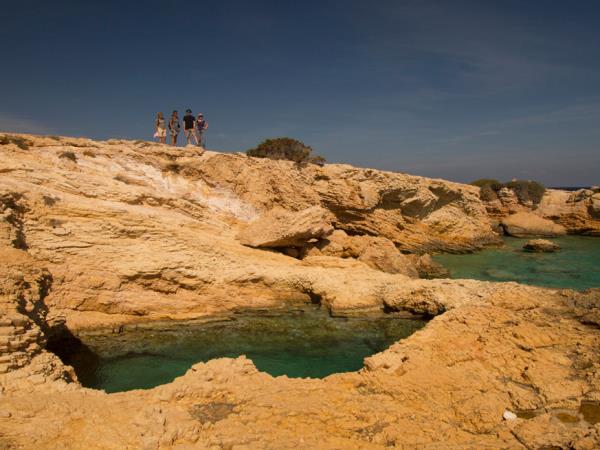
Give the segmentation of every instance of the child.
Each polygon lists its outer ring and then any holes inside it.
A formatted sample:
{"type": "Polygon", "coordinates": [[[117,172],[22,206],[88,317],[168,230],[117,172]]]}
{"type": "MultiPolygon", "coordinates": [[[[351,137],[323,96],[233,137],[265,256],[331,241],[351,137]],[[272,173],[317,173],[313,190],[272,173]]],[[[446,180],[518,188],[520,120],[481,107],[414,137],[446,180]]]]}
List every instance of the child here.
{"type": "Polygon", "coordinates": [[[170,132],[171,138],[171,145],[176,146],[177,144],[177,138],[178,134],[180,131],[180,123],[178,117],[178,111],[174,110],[170,119],[168,126],[170,132]]]}
{"type": "Polygon", "coordinates": [[[204,118],[203,114],[198,114],[196,122],[197,132],[197,145],[201,147],[203,147],[203,135],[206,130],[208,127],[208,125],[204,118]]]}
{"type": "Polygon", "coordinates": [[[155,130],[154,137],[159,139],[159,143],[165,144],[166,142],[166,125],[164,117],[162,112],[158,112],[155,122],[155,130]]]}

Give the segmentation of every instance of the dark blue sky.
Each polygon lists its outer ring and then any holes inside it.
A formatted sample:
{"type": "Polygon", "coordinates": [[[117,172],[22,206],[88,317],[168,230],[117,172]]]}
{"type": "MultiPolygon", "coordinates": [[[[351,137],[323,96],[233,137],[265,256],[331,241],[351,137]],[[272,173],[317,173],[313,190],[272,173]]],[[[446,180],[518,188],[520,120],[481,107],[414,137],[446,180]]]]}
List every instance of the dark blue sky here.
{"type": "Polygon", "coordinates": [[[207,138],[208,148],[226,151],[243,151],[267,137],[288,136],[301,139],[331,161],[466,181],[481,177],[538,179],[550,185],[600,184],[600,1],[472,0],[372,1],[134,1],[32,1],[4,2],[0,11],[0,87],[0,130],[107,138],[151,139],[155,112],[191,109],[205,114],[210,125],[207,138]]]}

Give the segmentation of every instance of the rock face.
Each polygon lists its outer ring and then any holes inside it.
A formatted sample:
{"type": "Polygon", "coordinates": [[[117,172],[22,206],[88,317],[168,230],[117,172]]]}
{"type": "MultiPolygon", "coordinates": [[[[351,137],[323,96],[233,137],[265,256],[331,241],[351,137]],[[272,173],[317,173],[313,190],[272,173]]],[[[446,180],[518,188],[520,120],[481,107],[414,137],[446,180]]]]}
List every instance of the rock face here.
{"type": "Polygon", "coordinates": [[[0,448],[173,448],[324,449],[357,448],[598,448],[600,440],[596,413],[600,407],[600,291],[577,292],[468,280],[426,280],[412,278],[420,255],[411,255],[406,269],[403,252],[468,251],[495,239],[476,188],[441,181],[339,165],[301,168],[283,161],[271,161],[136,142],[0,135],[0,448]],[[62,330],[76,335],[87,329],[118,329],[136,324],[229,315],[242,308],[276,308],[284,302],[318,302],[334,315],[419,314],[434,317],[425,328],[366,360],[364,370],[317,379],[275,378],[257,370],[250,360],[224,358],[193,366],[184,376],[158,388],[110,394],[80,387],[73,371],[46,348],[46,342],[62,330]],[[302,251],[316,252],[301,259],[242,245],[235,237],[246,227],[278,207],[297,214],[318,205],[329,212],[335,232],[302,251]],[[506,410],[517,413],[517,420],[503,420],[506,410]],[[560,421],[565,414],[573,417],[568,425],[560,421]]]}
{"type": "MultiPolygon", "coordinates": [[[[0,374],[4,374],[0,388],[9,388],[55,382],[62,387],[78,379],[71,367],[63,365],[56,356],[44,350],[48,328],[46,318],[48,311],[44,301],[52,282],[51,274],[24,251],[5,246],[0,246],[0,374]]],[[[76,384],[70,387],[77,388],[76,384]]]]}
{"type": "Polygon", "coordinates": [[[545,237],[553,237],[565,235],[566,231],[564,227],[534,214],[525,212],[520,212],[502,219],[501,223],[504,229],[506,234],[516,237],[534,237],[538,236],[545,237]]]}
{"type": "MultiPolygon", "coordinates": [[[[450,273],[445,267],[438,263],[433,260],[430,255],[426,254],[417,257],[415,262],[416,268],[420,278],[430,279],[439,278],[449,278],[450,273]]],[[[414,260],[415,256],[411,255],[414,260]]]]}
{"type": "Polygon", "coordinates": [[[557,244],[547,240],[541,239],[536,239],[534,240],[527,241],[523,248],[525,251],[545,253],[549,253],[559,251],[561,247],[557,244]]]}
{"type": "Polygon", "coordinates": [[[569,233],[587,235],[600,236],[600,190],[584,189],[578,191],[572,192],[556,190],[549,190],[543,198],[535,213],[545,218],[552,220],[566,228],[569,233]]]}
{"type": "Polygon", "coordinates": [[[582,189],[574,192],[552,189],[547,189],[542,199],[538,205],[520,203],[514,192],[505,188],[499,191],[497,200],[490,201],[485,203],[488,213],[493,219],[498,220],[517,213],[530,212],[564,227],[569,234],[600,236],[600,189],[595,188],[589,189],[582,189]]]}
{"type": "Polygon", "coordinates": [[[406,275],[416,279],[419,276],[416,268],[412,261],[406,256],[399,252],[392,242],[388,238],[369,236],[349,236],[342,230],[336,230],[331,235],[309,247],[304,250],[304,257],[325,256],[333,256],[341,258],[354,258],[377,270],[389,273],[397,273],[406,275]]]}
{"type": "Polygon", "coordinates": [[[256,220],[247,225],[237,236],[240,242],[251,247],[303,247],[309,240],[324,238],[333,232],[330,213],[322,207],[316,206],[296,212],[292,212],[277,208],[269,211],[256,220]]]}

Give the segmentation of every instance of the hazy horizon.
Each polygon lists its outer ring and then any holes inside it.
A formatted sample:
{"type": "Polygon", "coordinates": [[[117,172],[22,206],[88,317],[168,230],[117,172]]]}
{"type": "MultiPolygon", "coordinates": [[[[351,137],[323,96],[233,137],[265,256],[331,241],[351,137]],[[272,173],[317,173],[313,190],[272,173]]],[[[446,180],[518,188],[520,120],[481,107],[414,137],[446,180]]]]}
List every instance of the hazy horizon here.
{"type": "Polygon", "coordinates": [[[517,1],[381,1],[370,5],[355,1],[310,1],[292,5],[274,1],[173,3],[148,1],[143,5],[112,1],[59,1],[50,3],[33,0],[13,4],[0,32],[0,48],[7,63],[0,75],[4,98],[0,105],[0,130],[56,135],[152,140],[154,114],[189,108],[205,114],[210,126],[206,136],[209,148],[222,151],[243,151],[270,137],[289,136],[303,141],[331,161],[465,182],[480,178],[539,180],[549,186],[582,186],[600,184],[600,57],[599,4],[585,0],[573,5],[539,0],[525,3],[517,1]]]}

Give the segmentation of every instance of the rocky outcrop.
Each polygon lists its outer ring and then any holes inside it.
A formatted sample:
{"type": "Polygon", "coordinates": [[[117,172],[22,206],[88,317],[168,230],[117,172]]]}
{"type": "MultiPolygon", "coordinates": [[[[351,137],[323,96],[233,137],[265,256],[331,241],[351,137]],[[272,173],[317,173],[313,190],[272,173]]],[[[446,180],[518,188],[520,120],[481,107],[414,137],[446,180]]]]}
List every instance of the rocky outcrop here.
{"type": "Polygon", "coordinates": [[[7,383],[8,375],[23,374],[25,368],[0,376],[3,393],[0,409],[0,442],[5,445],[55,449],[88,447],[165,449],[181,447],[214,448],[295,448],[299,445],[310,449],[415,447],[500,448],[597,448],[600,442],[597,426],[600,407],[600,358],[595,350],[600,343],[598,328],[587,325],[599,321],[593,314],[600,306],[600,292],[557,292],[524,286],[473,281],[432,281],[414,280],[408,286],[388,285],[387,307],[392,310],[423,310],[439,315],[422,330],[366,360],[365,370],[317,379],[275,378],[257,370],[247,357],[217,359],[194,365],[184,376],[157,388],[110,395],[56,380],[30,384],[28,377],[7,383]]]}
{"type": "Polygon", "coordinates": [[[44,350],[47,340],[48,325],[46,319],[48,309],[44,302],[52,281],[50,273],[26,253],[18,249],[7,247],[0,247],[0,373],[3,377],[0,383],[0,396],[3,389],[22,389],[46,383],[55,383],[64,388],[68,382],[76,381],[76,375],[71,367],[64,366],[56,356],[44,350]]]}
{"type": "Polygon", "coordinates": [[[535,212],[542,217],[553,221],[563,226],[571,234],[576,234],[600,236],[600,190],[583,189],[578,191],[572,192],[556,190],[548,190],[546,194],[535,212]]]}
{"type": "Polygon", "coordinates": [[[412,261],[406,256],[399,252],[393,243],[388,238],[369,236],[349,236],[342,230],[336,230],[328,237],[310,246],[303,250],[303,257],[326,256],[333,256],[341,258],[354,258],[377,270],[389,273],[397,273],[406,275],[414,278],[418,277],[418,272],[412,261]]]}
{"type": "Polygon", "coordinates": [[[538,236],[545,237],[555,237],[565,235],[566,231],[564,227],[532,213],[520,212],[502,219],[501,223],[506,234],[516,237],[534,237],[538,236]]]}
{"type": "Polygon", "coordinates": [[[528,203],[524,204],[519,201],[514,191],[504,188],[499,191],[496,199],[485,202],[487,212],[493,220],[500,220],[515,213],[530,212],[564,227],[569,234],[600,236],[600,189],[582,189],[574,192],[547,188],[539,204],[528,203]]]}
{"type": "Polygon", "coordinates": [[[533,240],[530,240],[524,244],[523,248],[525,251],[541,253],[551,253],[560,250],[560,246],[557,244],[551,241],[543,239],[537,239],[533,240]]]}
{"type": "Polygon", "coordinates": [[[433,260],[429,254],[425,254],[423,255],[410,255],[411,259],[413,260],[420,278],[428,279],[441,278],[449,278],[450,274],[449,270],[439,263],[433,260]]]}
{"type": "Polygon", "coordinates": [[[0,140],[0,223],[0,326],[2,339],[0,385],[0,448],[250,448],[378,448],[403,447],[510,448],[596,448],[600,443],[595,412],[600,406],[599,292],[554,291],[510,283],[490,283],[471,280],[425,280],[383,271],[403,267],[403,252],[468,251],[495,239],[475,188],[443,181],[337,165],[298,167],[293,164],[146,143],[26,136],[0,140]],[[89,329],[115,329],[155,321],[195,320],[227,316],[243,308],[280,308],[283,302],[319,303],[334,315],[419,314],[434,317],[424,329],[367,360],[364,370],[317,379],[274,378],[257,370],[248,358],[224,358],[193,366],[185,375],[163,386],[111,395],[79,386],[72,371],[46,348],[46,341],[62,329],[77,334],[89,329]],[[296,259],[280,253],[244,246],[236,238],[242,229],[277,208],[298,213],[317,205],[332,213],[331,226],[343,231],[318,240],[313,247],[321,253],[296,259]],[[502,419],[507,409],[518,416],[512,421],[502,419]]]}
{"type": "MultiPolygon", "coordinates": [[[[414,275],[414,269],[404,269],[403,252],[447,251],[464,252],[495,240],[476,187],[400,174],[336,165],[298,167],[290,162],[177,148],[144,142],[118,141],[97,142],[86,139],[27,137],[27,150],[11,142],[0,146],[0,187],[11,222],[12,238],[25,243],[30,254],[47,265],[57,285],[45,300],[51,309],[50,320],[65,316],[69,327],[108,325],[130,320],[176,319],[228,310],[237,305],[267,305],[279,298],[301,299],[323,295],[325,285],[334,287],[335,295],[342,298],[335,275],[325,276],[320,268],[276,253],[242,246],[235,236],[261,223],[268,229],[270,213],[283,209],[293,216],[307,210],[329,215],[318,227],[320,234],[329,230],[328,223],[355,239],[380,243],[362,251],[357,257],[373,268],[414,275]]],[[[359,279],[380,277],[374,274],[365,275],[343,275],[353,286],[359,279]]],[[[269,245],[297,242],[272,240],[269,245]]]]}
{"type": "Polygon", "coordinates": [[[259,218],[246,226],[238,233],[237,238],[242,244],[252,247],[301,247],[306,245],[309,240],[324,238],[333,232],[330,213],[322,207],[316,206],[296,212],[292,212],[279,208],[268,211],[259,218]]]}

